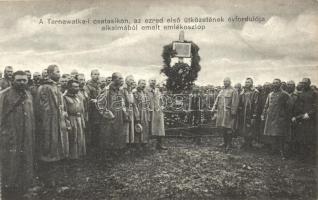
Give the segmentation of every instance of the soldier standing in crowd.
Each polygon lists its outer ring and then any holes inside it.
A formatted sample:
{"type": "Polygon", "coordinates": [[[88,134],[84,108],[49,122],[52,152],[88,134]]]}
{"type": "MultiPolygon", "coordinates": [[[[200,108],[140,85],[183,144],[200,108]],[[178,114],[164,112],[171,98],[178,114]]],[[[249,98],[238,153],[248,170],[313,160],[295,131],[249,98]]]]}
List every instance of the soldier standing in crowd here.
{"type": "Polygon", "coordinates": [[[84,127],[85,129],[84,114],[84,109],[83,100],[79,95],[79,89],[80,89],[78,80],[72,79],[68,81],[68,87],[67,92],[63,95],[65,108],[67,112],[67,119],[69,120],[70,126],[71,127],[69,131],[69,155],[70,159],[78,159],[86,155],[86,145],[84,127]]]}
{"type": "Polygon", "coordinates": [[[40,85],[41,80],[41,76],[39,72],[34,72],[33,75],[33,84],[30,88],[30,91],[34,99],[36,98],[37,92],[40,85]]]}
{"type": "Polygon", "coordinates": [[[234,129],[235,121],[236,118],[239,101],[239,99],[238,92],[231,86],[231,82],[230,78],[225,78],[223,82],[224,82],[224,87],[219,93],[216,100],[212,110],[217,112],[216,126],[218,127],[221,132],[223,136],[223,140],[224,142],[222,146],[227,150],[231,148],[232,142],[232,137],[234,129]]]}
{"type": "Polygon", "coordinates": [[[127,114],[127,118],[125,119],[126,123],[125,123],[126,139],[126,143],[130,145],[131,144],[135,143],[135,135],[134,130],[136,122],[137,123],[141,123],[137,120],[139,119],[139,114],[134,97],[132,90],[133,90],[132,86],[135,81],[133,76],[129,75],[131,76],[127,76],[125,80],[126,85],[123,89],[125,97],[125,105],[127,114]]]}
{"type": "MultiPolygon", "coordinates": [[[[271,91],[272,85],[271,87],[271,83],[267,82],[265,82],[260,93],[259,98],[259,104],[258,115],[261,116],[263,112],[266,101],[268,96],[271,91]]],[[[259,118],[259,142],[264,143],[266,145],[268,145],[267,137],[264,136],[264,133],[265,121],[259,118]]]]}
{"type": "Polygon", "coordinates": [[[91,71],[91,80],[87,81],[87,83],[84,88],[87,93],[89,98],[88,109],[88,133],[87,131],[88,138],[89,144],[87,145],[93,148],[94,147],[98,147],[99,142],[100,126],[101,117],[96,107],[97,97],[98,96],[100,92],[100,88],[99,75],[100,75],[99,71],[95,69],[91,71]]]}
{"type": "Polygon", "coordinates": [[[32,76],[30,70],[26,70],[24,71],[27,75],[28,81],[28,85],[27,83],[29,89],[33,84],[32,76]]]}
{"type": "Polygon", "coordinates": [[[302,123],[298,125],[300,126],[300,130],[297,135],[298,148],[303,157],[308,157],[306,156],[311,155],[315,152],[316,146],[316,141],[317,137],[315,133],[315,125],[316,121],[315,120],[317,109],[317,93],[312,90],[310,86],[311,82],[309,78],[304,78],[302,81],[302,85],[303,90],[299,95],[299,99],[295,106],[302,111],[301,112],[300,115],[292,117],[292,121],[296,122],[298,120],[302,123]]]}
{"type": "Polygon", "coordinates": [[[199,94],[199,89],[198,87],[194,87],[191,94],[189,96],[189,122],[191,126],[198,126],[201,122],[201,113],[200,108],[202,103],[201,101],[201,97],[199,94]]]}
{"type": "MultiPolygon", "coordinates": [[[[295,87],[295,82],[291,80],[292,81],[287,81],[287,84],[286,91],[289,95],[290,96],[289,103],[290,112],[291,116],[295,116],[299,115],[301,111],[295,106],[298,100],[298,95],[295,90],[296,86],[295,87]]],[[[296,122],[294,122],[290,121],[290,124],[288,133],[286,137],[286,143],[288,143],[288,154],[295,153],[295,139],[297,126],[296,128],[296,122]]]]}
{"type": "Polygon", "coordinates": [[[140,123],[142,128],[143,129],[139,131],[141,132],[135,132],[135,143],[144,144],[148,143],[149,139],[149,125],[150,121],[149,108],[148,109],[149,104],[147,96],[145,92],[146,85],[146,81],[142,79],[138,81],[138,84],[136,92],[134,93],[134,97],[136,105],[137,105],[138,113],[139,114],[136,119],[136,124],[140,123]]]}
{"type": "MultiPolygon", "coordinates": [[[[85,132],[87,135],[88,118],[88,108],[89,98],[88,94],[84,88],[85,84],[85,75],[83,74],[78,74],[77,81],[78,79],[79,85],[79,92],[78,94],[82,99],[84,107],[84,111],[85,127],[85,132]]],[[[88,138],[86,134],[86,143],[89,143],[89,141],[87,141],[88,138]]]]}
{"type": "Polygon", "coordinates": [[[253,79],[251,78],[247,78],[245,82],[245,85],[243,90],[240,95],[239,108],[239,127],[240,133],[244,138],[244,144],[243,142],[242,148],[251,148],[252,146],[252,140],[255,139],[256,133],[256,121],[258,117],[258,109],[259,91],[254,88],[253,87],[253,79]]]}
{"type": "Polygon", "coordinates": [[[280,79],[274,79],[273,84],[273,91],[269,94],[265,104],[264,109],[262,116],[262,120],[266,120],[265,121],[264,135],[268,137],[270,141],[272,153],[274,153],[278,150],[283,159],[284,157],[285,159],[284,144],[287,131],[288,133],[290,123],[289,122],[290,118],[289,107],[289,96],[286,92],[281,89],[281,83],[280,79]]]}
{"type": "Polygon", "coordinates": [[[64,109],[63,98],[62,94],[58,88],[57,84],[60,77],[60,73],[58,65],[50,65],[47,69],[48,75],[48,79],[39,88],[39,93],[37,102],[38,108],[36,117],[39,122],[38,134],[40,145],[40,160],[46,162],[57,161],[68,157],[69,153],[68,137],[67,128],[67,124],[65,118],[67,114],[64,109]]]}
{"type": "Polygon", "coordinates": [[[42,74],[41,84],[45,82],[47,82],[48,78],[48,74],[47,69],[43,69],[42,72],[41,76],[42,74]]]}
{"type": "Polygon", "coordinates": [[[126,146],[126,134],[125,127],[126,119],[128,118],[128,114],[125,105],[125,96],[124,92],[122,88],[124,81],[122,75],[117,72],[112,74],[112,82],[106,90],[102,94],[98,96],[97,103],[97,108],[100,113],[103,117],[103,120],[101,124],[101,132],[99,142],[100,140],[100,148],[104,151],[111,150],[111,152],[116,154],[121,152],[126,146]]]}
{"type": "Polygon", "coordinates": [[[68,79],[77,79],[78,74],[79,74],[77,70],[73,69],[75,70],[72,70],[70,74],[70,78],[68,79]]]}
{"type": "Polygon", "coordinates": [[[146,92],[149,99],[150,117],[151,120],[150,125],[150,135],[156,138],[157,142],[155,147],[159,150],[166,150],[166,149],[162,144],[162,139],[165,135],[164,122],[164,116],[160,103],[161,98],[161,94],[159,90],[156,86],[156,79],[150,79],[149,82],[149,86],[146,92]]]}
{"type": "Polygon", "coordinates": [[[112,81],[112,77],[110,76],[111,77],[107,77],[106,80],[106,88],[112,81]]]}
{"type": "Polygon", "coordinates": [[[284,91],[288,90],[287,89],[287,83],[284,81],[282,81],[281,84],[281,89],[284,91]]]}
{"type": "MultiPolygon", "coordinates": [[[[240,130],[239,123],[239,116],[237,113],[236,118],[234,124],[234,128],[233,135],[234,137],[238,137],[239,133],[239,128],[240,130]]],[[[242,87],[241,83],[237,83],[234,85],[234,89],[237,91],[238,95],[240,95],[242,91],[242,87]]]]}
{"type": "Polygon", "coordinates": [[[11,87],[12,82],[13,68],[10,66],[6,66],[4,70],[4,78],[0,80],[0,91],[5,89],[9,87],[11,87]]]}
{"type": "Polygon", "coordinates": [[[105,86],[106,88],[106,77],[101,77],[99,78],[100,82],[100,89],[101,91],[104,90],[105,86]]]}
{"type": "Polygon", "coordinates": [[[32,97],[29,91],[27,91],[27,76],[25,72],[21,71],[17,71],[13,75],[12,87],[6,89],[0,92],[0,137],[1,145],[0,143],[1,153],[1,183],[3,198],[8,199],[19,199],[19,196],[23,194],[32,185],[34,173],[34,140],[35,122],[33,110],[33,102],[32,97]]]}
{"type": "Polygon", "coordinates": [[[63,95],[66,91],[68,87],[68,78],[64,75],[63,74],[59,81],[59,87],[61,91],[61,92],[63,95]]]}

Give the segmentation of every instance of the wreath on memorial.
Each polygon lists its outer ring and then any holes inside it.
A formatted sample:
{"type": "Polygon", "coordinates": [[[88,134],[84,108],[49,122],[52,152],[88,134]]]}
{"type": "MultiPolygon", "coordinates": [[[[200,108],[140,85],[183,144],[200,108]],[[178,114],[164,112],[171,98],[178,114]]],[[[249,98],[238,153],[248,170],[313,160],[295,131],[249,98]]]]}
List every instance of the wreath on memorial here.
{"type": "Polygon", "coordinates": [[[200,57],[198,53],[199,48],[196,44],[191,41],[183,41],[191,44],[191,63],[190,67],[187,63],[182,63],[178,62],[171,66],[171,58],[175,57],[176,52],[173,48],[173,42],[163,47],[163,51],[162,55],[164,65],[160,72],[163,73],[167,76],[166,85],[167,89],[173,93],[179,93],[186,90],[191,90],[194,85],[194,83],[198,76],[198,72],[201,70],[200,61],[200,57]]]}

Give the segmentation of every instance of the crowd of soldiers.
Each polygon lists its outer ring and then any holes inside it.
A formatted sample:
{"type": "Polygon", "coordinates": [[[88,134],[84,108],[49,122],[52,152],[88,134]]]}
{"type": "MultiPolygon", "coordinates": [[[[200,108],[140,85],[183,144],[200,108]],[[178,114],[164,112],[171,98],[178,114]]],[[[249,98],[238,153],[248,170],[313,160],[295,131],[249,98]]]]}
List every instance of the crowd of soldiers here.
{"type": "Polygon", "coordinates": [[[150,140],[154,139],[156,149],[161,150],[167,149],[162,145],[162,138],[165,134],[163,113],[159,106],[160,98],[160,93],[155,79],[150,79],[147,87],[146,80],[142,79],[136,83],[133,76],[127,76],[124,80],[122,75],[117,72],[106,78],[101,78],[98,70],[91,70],[91,80],[85,81],[85,76],[75,70],[70,74],[60,75],[59,67],[55,65],[50,65],[40,73],[35,72],[32,80],[30,71],[15,71],[9,66],[4,69],[4,77],[0,81],[0,111],[1,165],[1,171],[2,191],[8,194],[24,191],[33,183],[35,164],[50,167],[54,163],[74,159],[81,159],[90,152],[97,154],[101,152],[102,156],[110,155],[117,156],[131,148],[138,150],[145,150],[150,140]]]}
{"type": "Polygon", "coordinates": [[[203,86],[195,88],[190,94],[189,112],[191,125],[197,125],[203,123],[203,121],[215,119],[218,130],[223,136],[223,143],[221,146],[228,150],[233,148],[232,138],[239,136],[244,140],[240,148],[250,150],[254,145],[262,144],[272,153],[279,153],[284,160],[287,157],[299,156],[299,158],[303,159],[316,153],[317,133],[317,121],[318,91],[315,85],[311,85],[311,81],[308,77],[303,79],[296,85],[294,81],[290,81],[284,82],[279,79],[274,79],[272,83],[267,82],[263,85],[258,85],[254,86],[252,78],[246,78],[245,83],[243,87],[239,82],[232,87],[230,78],[224,78],[224,86],[203,86]]]}
{"type": "MultiPolygon", "coordinates": [[[[117,155],[131,148],[142,150],[147,150],[150,139],[154,139],[158,151],[167,149],[162,145],[162,139],[165,135],[164,118],[161,102],[161,96],[167,94],[166,88],[159,88],[155,78],[148,81],[142,79],[136,82],[132,74],[124,78],[118,71],[109,77],[101,77],[98,70],[91,70],[91,79],[86,81],[84,75],[74,70],[69,74],[60,74],[59,67],[55,65],[50,65],[40,73],[35,71],[32,78],[30,70],[22,71],[15,71],[9,66],[4,69],[4,76],[0,81],[0,107],[1,169],[2,189],[9,192],[25,191],[32,183],[34,176],[34,163],[49,163],[66,160],[83,158],[89,152],[105,154],[109,153],[117,155]]],[[[205,108],[215,114],[207,115],[206,118],[215,119],[218,130],[222,133],[224,142],[223,147],[227,150],[232,148],[232,138],[240,135],[245,139],[242,148],[247,149],[252,148],[253,142],[263,143],[285,158],[287,152],[294,154],[307,155],[314,153],[316,149],[317,119],[317,88],[312,86],[309,78],[305,78],[296,86],[292,80],[285,83],[278,79],[274,79],[272,83],[266,83],[262,86],[253,86],[253,78],[247,78],[243,87],[239,83],[232,87],[230,78],[225,78],[223,87],[206,86],[199,89],[194,88],[190,97],[191,119],[197,125],[201,122],[198,110],[202,109],[198,105],[202,99],[208,99],[209,105],[205,108]]]]}

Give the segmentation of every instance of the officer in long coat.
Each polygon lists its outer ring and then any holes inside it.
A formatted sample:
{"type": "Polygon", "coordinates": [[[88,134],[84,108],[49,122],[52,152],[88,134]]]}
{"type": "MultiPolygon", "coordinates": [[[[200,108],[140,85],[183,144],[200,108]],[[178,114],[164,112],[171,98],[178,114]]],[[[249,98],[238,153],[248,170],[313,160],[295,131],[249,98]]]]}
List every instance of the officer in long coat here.
{"type": "Polygon", "coordinates": [[[219,92],[212,110],[217,112],[216,126],[218,127],[220,132],[222,132],[224,143],[222,146],[227,149],[231,148],[233,134],[236,117],[238,108],[239,100],[239,96],[237,91],[231,86],[231,82],[230,78],[225,78],[223,82],[224,82],[224,88],[219,92]]]}
{"type": "Polygon", "coordinates": [[[265,121],[264,135],[269,137],[271,144],[273,153],[279,150],[281,156],[284,158],[285,155],[284,148],[286,133],[288,133],[290,121],[291,116],[289,112],[289,96],[286,92],[281,89],[281,83],[280,79],[274,79],[273,84],[273,90],[268,96],[265,104],[264,109],[262,116],[262,120],[266,120],[265,121]]]}
{"type": "Polygon", "coordinates": [[[245,82],[245,85],[243,90],[240,95],[239,112],[239,130],[241,134],[244,138],[244,143],[242,147],[247,148],[253,147],[252,146],[252,140],[256,138],[255,137],[257,132],[256,127],[256,121],[258,117],[258,111],[259,91],[254,88],[253,87],[253,82],[252,78],[247,78],[245,82]]]}
{"type": "Polygon", "coordinates": [[[112,83],[107,87],[105,91],[97,97],[97,108],[100,113],[103,117],[101,124],[100,142],[100,146],[101,150],[106,151],[110,150],[113,153],[120,153],[126,146],[126,132],[125,130],[126,124],[129,118],[128,114],[126,111],[125,100],[125,96],[124,92],[122,88],[124,81],[122,75],[117,72],[112,74],[112,83]]]}
{"type": "Polygon", "coordinates": [[[164,116],[163,111],[161,105],[161,93],[157,87],[156,83],[156,79],[152,78],[153,79],[149,79],[149,86],[146,90],[147,95],[149,99],[149,105],[150,103],[149,109],[151,122],[150,125],[150,132],[151,136],[155,137],[157,141],[156,148],[160,150],[164,150],[166,149],[162,144],[162,137],[165,136],[164,120],[164,116]]]}
{"type": "Polygon", "coordinates": [[[23,194],[33,184],[34,170],[34,139],[35,123],[33,107],[33,97],[27,89],[27,77],[24,71],[16,71],[13,76],[13,85],[0,92],[0,136],[1,174],[1,180],[2,194],[4,199],[21,199],[17,195],[23,194]]]}

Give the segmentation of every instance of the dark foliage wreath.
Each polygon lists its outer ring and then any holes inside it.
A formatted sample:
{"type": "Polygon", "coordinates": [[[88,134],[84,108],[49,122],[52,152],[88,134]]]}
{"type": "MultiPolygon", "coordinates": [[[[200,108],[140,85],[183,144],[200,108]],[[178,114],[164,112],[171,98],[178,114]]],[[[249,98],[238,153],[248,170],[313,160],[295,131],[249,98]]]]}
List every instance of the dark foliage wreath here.
{"type": "Polygon", "coordinates": [[[194,84],[194,82],[197,78],[198,77],[198,73],[201,69],[201,67],[199,63],[200,61],[200,57],[198,53],[199,49],[199,48],[196,44],[191,41],[185,41],[183,42],[190,43],[191,43],[191,66],[190,66],[186,63],[177,63],[173,66],[171,68],[171,57],[175,57],[176,53],[173,49],[173,43],[168,44],[163,47],[163,51],[162,56],[164,65],[160,72],[163,73],[167,76],[166,85],[167,89],[173,93],[179,93],[185,90],[191,90],[194,84]]]}

